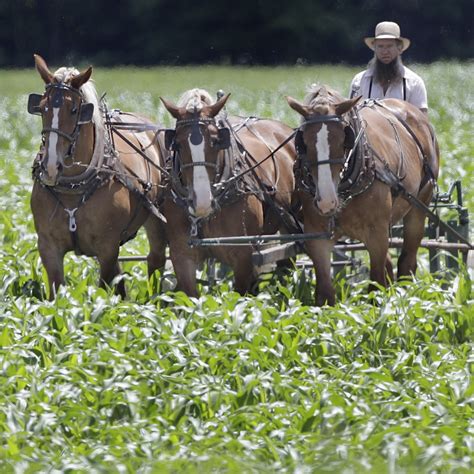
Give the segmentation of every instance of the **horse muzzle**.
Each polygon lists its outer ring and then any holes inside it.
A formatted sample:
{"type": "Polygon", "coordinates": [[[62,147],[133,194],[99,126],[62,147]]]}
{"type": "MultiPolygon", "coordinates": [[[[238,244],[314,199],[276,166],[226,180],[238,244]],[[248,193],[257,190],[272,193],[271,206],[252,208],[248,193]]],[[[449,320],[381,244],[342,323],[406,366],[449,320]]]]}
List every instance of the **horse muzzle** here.
{"type": "Polygon", "coordinates": [[[41,183],[47,186],[54,186],[58,184],[58,181],[62,170],[62,166],[59,162],[56,166],[44,167],[45,163],[43,160],[40,164],[39,179],[41,183]]]}
{"type": "Polygon", "coordinates": [[[330,217],[334,216],[338,213],[339,209],[339,202],[337,199],[327,200],[323,200],[316,197],[313,201],[313,204],[319,214],[323,217],[330,217]]]}
{"type": "Polygon", "coordinates": [[[192,217],[201,219],[209,217],[212,213],[213,213],[214,209],[212,206],[208,207],[201,207],[203,206],[195,207],[191,205],[187,208],[189,212],[192,217]]]}
{"type": "Polygon", "coordinates": [[[189,208],[189,212],[193,217],[198,218],[206,218],[210,216],[214,211],[214,200],[211,191],[204,190],[200,189],[200,190],[193,189],[191,193],[192,198],[190,200],[189,208]]]}

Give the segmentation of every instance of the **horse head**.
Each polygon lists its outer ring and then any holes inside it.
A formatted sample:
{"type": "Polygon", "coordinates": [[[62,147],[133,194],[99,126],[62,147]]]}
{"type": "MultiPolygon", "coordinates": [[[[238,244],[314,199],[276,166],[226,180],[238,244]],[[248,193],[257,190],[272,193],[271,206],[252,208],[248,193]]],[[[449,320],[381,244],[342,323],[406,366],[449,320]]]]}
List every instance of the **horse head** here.
{"type": "Polygon", "coordinates": [[[225,95],[214,103],[208,92],[201,89],[193,89],[184,93],[177,105],[165,99],[161,98],[165,107],[176,120],[176,125],[171,137],[167,139],[168,144],[173,147],[175,154],[175,159],[179,159],[179,170],[184,187],[187,191],[188,211],[194,218],[206,218],[213,212],[215,205],[213,198],[213,186],[216,182],[219,171],[218,159],[220,151],[230,146],[229,130],[224,127],[220,127],[216,118],[224,106],[230,94],[225,95]]]}
{"type": "Polygon", "coordinates": [[[339,209],[338,187],[342,171],[346,158],[346,151],[353,146],[349,143],[353,137],[353,132],[348,122],[343,118],[356,104],[361,97],[345,100],[334,91],[323,86],[319,88],[313,88],[303,103],[287,96],[288,105],[302,116],[302,121],[295,138],[295,143],[300,160],[311,176],[315,187],[314,203],[319,213],[323,216],[331,216],[336,214],[339,209]]]}
{"type": "Polygon", "coordinates": [[[39,175],[43,184],[50,186],[56,185],[61,174],[76,174],[83,168],[72,169],[79,164],[75,158],[76,145],[80,145],[92,153],[94,144],[93,130],[91,120],[98,117],[98,103],[94,87],[88,82],[92,73],[92,66],[80,73],[77,69],[63,67],[52,73],[49,69],[44,59],[38,55],[34,55],[36,69],[46,85],[45,91],[42,95],[36,94],[30,94],[28,102],[28,111],[33,114],[41,115],[43,127],[42,131],[43,141],[42,150],[38,157],[40,170],[39,175]]]}

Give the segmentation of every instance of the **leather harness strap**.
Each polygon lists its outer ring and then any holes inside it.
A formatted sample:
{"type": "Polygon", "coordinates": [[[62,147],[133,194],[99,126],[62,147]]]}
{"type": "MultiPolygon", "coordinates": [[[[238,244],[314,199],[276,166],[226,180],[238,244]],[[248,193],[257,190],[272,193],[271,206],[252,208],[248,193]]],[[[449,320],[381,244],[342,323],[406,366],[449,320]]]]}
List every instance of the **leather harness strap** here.
{"type": "Polygon", "coordinates": [[[430,165],[429,164],[427,155],[418,137],[413,130],[406,121],[402,118],[398,112],[388,107],[384,104],[378,101],[374,101],[375,104],[384,109],[388,111],[393,115],[409,134],[416,144],[421,154],[423,161],[423,165],[424,175],[419,187],[419,191],[423,188],[425,184],[431,181],[433,182],[437,180],[436,179],[430,165]]]}

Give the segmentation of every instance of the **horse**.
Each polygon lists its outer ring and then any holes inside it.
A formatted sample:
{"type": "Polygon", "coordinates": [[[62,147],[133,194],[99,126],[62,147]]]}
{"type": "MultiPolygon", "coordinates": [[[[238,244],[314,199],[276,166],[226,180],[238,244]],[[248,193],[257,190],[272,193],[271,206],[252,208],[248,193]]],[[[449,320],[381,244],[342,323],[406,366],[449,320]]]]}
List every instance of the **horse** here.
{"type": "Polygon", "coordinates": [[[300,102],[291,97],[286,98],[290,107],[302,116],[302,120],[295,138],[299,158],[295,169],[297,191],[302,203],[305,232],[319,233],[323,238],[306,242],[306,250],[313,262],[316,276],[316,291],[315,300],[317,305],[335,305],[335,290],[331,280],[331,253],[336,241],[342,237],[349,237],[365,244],[370,258],[370,279],[385,287],[394,278],[392,265],[388,251],[391,225],[401,220],[403,225],[403,245],[398,261],[397,278],[407,277],[415,273],[417,266],[416,256],[424,231],[425,213],[419,203],[426,205],[430,202],[439,172],[439,147],[427,115],[407,102],[394,99],[360,101],[361,97],[346,99],[330,87],[313,85],[304,101],[300,102]]]}
{"type": "Polygon", "coordinates": [[[252,253],[255,249],[250,245],[236,245],[208,247],[190,246],[190,237],[205,238],[271,234],[279,231],[284,232],[296,225],[293,209],[294,203],[294,180],[293,167],[296,155],[292,140],[283,141],[294,132],[290,127],[276,120],[227,116],[224,106],[231,94],[223,95],[215,102],[207,90],[195,88],[184,92],[176,105],[167,99],[161,98],[166,109],[176,121],[175,129],[167,130],[166,145],[172,152],[169,158],[171,184],[162,208],[168,223],[170,256],[177,279],[176,289],[195,297],[198,293],[196,286],[196,269],[210,256],[232,268],[234,276],[234,289],[241,294],[255,291],[258,272],[252,263],[252,253]]]}
{"type": "MultiPolygon", "coordinates": [[[[73,250],[76,254],[96,257],[100,266],[100,287],[109,286],[121,272],[118,260],[120,245],[133,237],[143,224],[150,244],[150,251],[147,258],[149,275],[165,265],[166,231],[162,216],[155,204],[161,191],[160,186],[162,177],[161,156],[151,122],[135,114],[116,113],[105,116],[104,107],[100,104],[95,87],[91,80],[92,66],[81,72],[74,68],[61,67],[52,74],[42,56],[34,55],[36,69],[46,86],[44,94],[29,94],[28,111],[42,117],[42,144],[33,166],[33,185],[30,203],[38,239],[38,250],[49,279],[49,299],[54,299],[60,285],[64,284],[64,255],[73,250]],[[138,130],[115,131],[126,118],[128,125],[138,130]]],[[[124,297],[126,293],[123,279],[117,279],[115,291],[124,297]]]]}

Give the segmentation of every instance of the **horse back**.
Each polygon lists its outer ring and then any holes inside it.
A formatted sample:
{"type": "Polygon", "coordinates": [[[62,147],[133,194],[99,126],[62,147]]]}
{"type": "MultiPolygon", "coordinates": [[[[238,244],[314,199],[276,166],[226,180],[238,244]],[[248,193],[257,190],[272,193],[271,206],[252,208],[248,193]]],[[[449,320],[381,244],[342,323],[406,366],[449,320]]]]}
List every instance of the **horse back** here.
{"type": "MultiPolygon", "coordinates": [[[[238,129],[237,134],[238,138],[253,159],[248,164],[250,167],[254,161],[260,164],[255,168],[255,172],[262,182],[273,187],[278,195],[276,199],[282,199],[286,202],[291,200],[291,196],[294,191],[295,186],[293,168],[296,158],[296,153],[293,140],[289,140],[285,145],[279,146],[292,135],[293,131],[289,126],[279,121],[271,119],[251,119],[246,122],[246,125],[238,129]],[[276,150],[274,154],[271,153],[276,150]]],[[[236,125],[242,122],[241,118],[234,117],[229,120],[232,124],[236,125]]]]}
{"type": "Polygon", "coordinates": [[[139,115],[130,113],[120,114],[121,120],[115,121],[118,125],[123,122],[130,124],[136,124],[137,130],[123,130],[119,129],[120,134],[113,132],[114,138],[114,146],[119,162],[126,174],[128,179],[134,182],[134,186],[139,189],[143,186],[138,182],[139,180],[156,185],[150,192],[156,197],[158,186],[161,182],[162,177],[160,170],[163,166],[164,160],[164,141],[162,135],[152,130],[140,130],[140,127],[146,126],[151,128],[156,125],[148,119],[139,115]]]}
{"type": "MultiPolygon", "coordinates": [[[[430,122],[427,114],[423,112],[417,107],[408,102],[396,99],[386,99],[380,102],[385,107],[393,114],[396,119],[407,124],[409,128],[416,137],[420,144],[427,162],[435,179],[439,173],[439,163],[440,159],[438,142],[433,127],[430,122]]],[[[416,140],[412,138],[413,143],[416,140]]]]}
{"type": "MultiPolygon", "coordinates": [[[[272,119],[251,118],[247,120],[245,126],[239,129],[238,136],[250,146],[256,146],[264,144],[262,138],[263,138],[266,144],[273,148],[277,148],[283,141],[291,135],[293,131],[292,128],[282,122],[272,119]]],[[[290,158],[294,161],[296,156],[292,142],[290,142],[282,148],[289,151],[291,155],[290,158]]],[[[230,117],[229,120],[233,126],[237,126],[243,123],[244,119],[240,117],[230,117]]]]}

